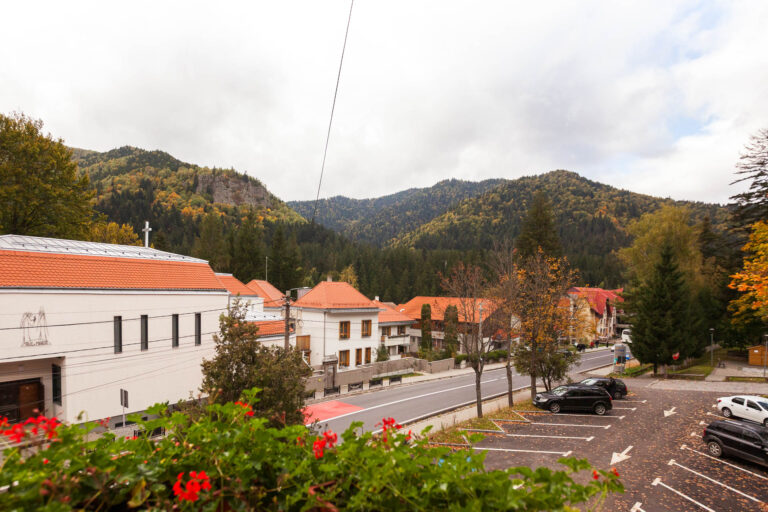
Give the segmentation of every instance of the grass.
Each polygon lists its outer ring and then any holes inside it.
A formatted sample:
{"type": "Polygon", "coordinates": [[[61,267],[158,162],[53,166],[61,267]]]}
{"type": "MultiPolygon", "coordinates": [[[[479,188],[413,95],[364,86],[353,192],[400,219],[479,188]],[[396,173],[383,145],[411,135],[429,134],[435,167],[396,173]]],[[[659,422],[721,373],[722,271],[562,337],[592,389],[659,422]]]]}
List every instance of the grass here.
{"type": "Polygon", "coordinates": [[[764,383],[768,381],[768,379],[761,377],[755,377],[733,376],[727,376],[725,381],[734,382],[749,382],[764,383]]]}
{"type": "Polygon", "coordinates": [[[466,444],[465,437],[472,442],[478,442],[485,438],[484,434],[476,433],[469,434],[463,431],[461,425],[467,422],[462,422],[456,426],[433,433],[428,436],[429,441],[436,443],[461,444],[466,444]]]}
{"type": "Polygon", "coordinates": [[[476,430],[498,430],[498,427],[490,419],[483,417],[485,418],[473,418],[464,422],[460,425],[465,429],[476,430]]]}
{"type": "Polygon", "coordinates": [[[401,375],[402,378],[415,377],[421,376],[425,374],[417,372],[416,372],[412,372],[405,374],[401,375]]]}
{"type": "Polygon", "coordinates": [[[608,375],[610,377],[618,378],[627,377],[633,377],[638,376],[644,374],[653,369],[653,365],[649,363],[647,364],[643,364],[626,369],[623,373],[617,373],[615,372],[608,375]]]}
{"type": "Polygon", "coordinates": [[[702,375],[705,377],[709,375],[712,371],[713,367],[707,364],[697,364],[681,370],[674,371],[670,371],[669,374],[684,375],[702,375]]]}

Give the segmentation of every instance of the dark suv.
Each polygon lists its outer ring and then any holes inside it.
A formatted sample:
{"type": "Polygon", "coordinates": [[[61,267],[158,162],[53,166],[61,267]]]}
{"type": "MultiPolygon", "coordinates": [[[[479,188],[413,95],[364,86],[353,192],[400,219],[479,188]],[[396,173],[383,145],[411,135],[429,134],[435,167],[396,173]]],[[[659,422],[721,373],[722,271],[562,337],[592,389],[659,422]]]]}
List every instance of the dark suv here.
{"type": "Polygon", "coordinates": [[[703,432],[703,439],[707,446],[708,453],[715,457],[720,457],[724,454],[731,455],[764,465],[768,466],[768,428],[756,424],[740,422],[729,420],[717,420],[708,425],[703,432]]]}
{"type": "Polygon", "coordinates": [[[613,399],[620,399],[628,395],[628,390],[626,385],[621,379],[607,378],[589,378],[579,382],[578,385],[595,386],[600,386],[607,390],[613,399]]]}
{"type": "Polygon", "coordinates": [[[610,395],[604,388],[596,386],[586,386],[580,385],[566,385],[557,387],[550,392],[541,393],[537,394],[533,402],[536,407],[558,413],[562,410],[587,411],[591,411],[599,415],[604,415],[608,410],[612,409],[612,399],[610,395]]]}

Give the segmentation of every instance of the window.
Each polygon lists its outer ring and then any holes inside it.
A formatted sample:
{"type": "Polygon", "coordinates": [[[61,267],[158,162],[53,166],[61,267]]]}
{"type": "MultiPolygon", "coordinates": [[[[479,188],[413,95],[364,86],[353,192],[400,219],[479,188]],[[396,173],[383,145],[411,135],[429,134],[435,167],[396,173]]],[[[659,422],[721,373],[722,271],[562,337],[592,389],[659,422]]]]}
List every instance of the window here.
{"type": "Polygon", "coordinates": [[[177,348],[179,345],[179,314],[172,314],[172,347],[177,348]]]}
{"type": "Polygon", "coordinates": [[[343,322],[339,322],[339,338],[342,339],[349,339],[350,335],[350,323],[349,321],[345,321],[343,322]]]}
{"type": "Polygon", "coordinates": [[[356,349],[356,365],[361,365],[363,360],[362,358],[363,354],[363,352],[361,348],[357,348],[359,349],[356,349]]]}
{"type": "Polygon", "coordinates": [[[746,429],[744,429],[742,435],[743,439],[756,444],[761,444],[761,440],[760,438],[756,433],[746,429]]]}
{"type": "Polygon", "coordinates": [[[339,352],[339,366],[342,367],[348,367],[349,365],[349,350],[344,350],[339,352]]]}
{"type": "Polygon", "coordinates": [[[732,402],[739,405],[744,405],[744,398],[738,397],[736,397],[732,399],[732,402]]]}
{"type": "Polygon", "coordinates": [[[747,400],[747,407],[751,409],[759,411],[761,410],[757,404],[751,400],[747,400]]]}
{"type": "Polygon", "coordinates": [[[140,320],[140,334],[141,350],[143,351],[148,350],[148,315],[141,315],[140,320]]]}
{"type": "Polygon", "coordinates": [[[201,345],[201,313],[195,313],[195,345],[201,345]]]}
{"type": "Polygon", "coordinates": [[[372,321],[370,320],[363,320],[362,323],[362,337],[370,337],[371,335],[372,325],[372,321]]]}
{"type": "Polygon", "coordinates": [[[385,336],[391,336],[391,327],[387,326],[382,328],[382,334],[385,336]]]}
{"type": "Polygon", "coordinates": [[[117,354],[122,353],[122,316],[115,316],[113,320],[114,326],[114,353],[117,354]]]}
{"type": "Polygon", "coordinates": [[[398,326],[397,334],[400,335],[405,335],[406,333],[406,326],[398,326]]]}
{"type": "Polygon", "coordinates": [[[366,364],[371,363],[371,348],[369,347],[365,349],[365,362],[366,364]]]}
{"type": "Polygon", "coordinates": [[[52,399],[55,404],[62,405],[62,388],[61,390],[62,383],[61,368],[59,365],[53,364],[52,367],[52,399]]]}

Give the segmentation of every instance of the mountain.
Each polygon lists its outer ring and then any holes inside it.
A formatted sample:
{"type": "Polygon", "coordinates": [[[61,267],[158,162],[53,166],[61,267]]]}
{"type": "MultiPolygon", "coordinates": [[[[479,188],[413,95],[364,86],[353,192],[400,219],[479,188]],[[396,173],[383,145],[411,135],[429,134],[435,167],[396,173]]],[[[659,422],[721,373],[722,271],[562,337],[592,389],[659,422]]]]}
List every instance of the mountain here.
{"type": "MultiPolygon", "coordinates": [[[[491,179],[479,182],[474,182],[452,179],[442,181],[429,188],[413,188],[393,194],[372,199],[353,199],[341,196],[320,200],[317,205],[315,219],[317,223],[334,230],[353,240],[377,246],[381,246],[441,215],[465,199],[476,196],[506,182],[502,179],[491,179]]],[[[287,204],[307,219],[312,219],[315,208],[315,201],[292,201],[287,204]]]]}
{"type": "Polygon", "coordinates": [[[104,214],[112,221],[131,224],[138,233],[148,219],[155,233],[163,233],[165,246],[188,254],[197,233],[200,219],[206,212],[217,212],[229,223],[238,224],[249,211],[254,211],[260,220],[275,222],[305,222],[301,216],[268,191],[259,180],[231,169],[213,169],[183,162],[162,151],[151,151],[125,146],[104,153],[74,148],[73,153],[81,171],[87,172],[96,193],[95,209],[104,214]]]}
{"type": "Polygon", "coordinates": [[[391,245],[425,250],[446,249],[491,249],[496,240],[516,237],[534,194],[538,190],[543,190],[552,203],[565,253],[573,264],[581,270],[582,283],[595,285],[616,286],[622,284],[622,267],[616,255],[618,249],[629,245],[631,241],[625,229],[631,221],[666,204],[690,207],[696,221],[709,217],[714,228],[722,231],[727,221],[728,210],[720,205],[665,199],[631,192],[590,180],[568,171],[558,170],[541,175],[525,177],[503,183],[481,194],[466,199],[443,214],[398,237],[391,245]]]}

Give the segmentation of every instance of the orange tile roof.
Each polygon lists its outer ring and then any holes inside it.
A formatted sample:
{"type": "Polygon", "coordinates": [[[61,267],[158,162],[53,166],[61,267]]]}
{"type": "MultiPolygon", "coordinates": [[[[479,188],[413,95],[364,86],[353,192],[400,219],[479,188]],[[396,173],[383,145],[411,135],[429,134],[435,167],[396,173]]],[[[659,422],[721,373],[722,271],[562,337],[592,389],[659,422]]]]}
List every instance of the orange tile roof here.
{"type": "Polygon", "coordinates": [[[294,304],[297,307],[312,308],[319,309],[346,309],[379,308],[376,304],[346,282],[338,282],[322,281],[294,304]]]}
{"type": "Polygon", "coordinates": [[[591,309],[601,316],[605,313],[606,304],[611,303],[622,302],[625,300],[618,294],[624,289],[614,290],[607,290],[599,288],[581,287],[573,287],[567,292],[571,295],[579,297],[583,297],[587,299],[591,309]]]}
{"type": "Polygon", "coordinates": [[[231,295],[250,296],[256,296],[256,293],[231,274],[216,273],[216,277],[224,287],[228,290],[231,295]]]}
{"type": "MultiPolygon", "coordinates": [[[[251,323],[259,327],[258,334],[261,336],[266,336],[285,335],[285,324],[284,320],[270,320],[266,321],[256,321],[251,323]]],[[[293,329],[291,329],[291,333],[294,333],[293,329]]]]}
{"type": "Polygon", "coordinates": [[[198,290],[225,291],[224,287],[219,281],[208,264],[203,262],[169,261],[146,259],[18,251],[0,250],[0,288],[54,288],[85,289],[135,289],[158,290],[198,290]]]}
{"type": "Polygon", "coordinates": [[[393,307],[379,301],[374,300],[373,302],[379,307],[378,321],[380,325],[390,323],[412,323],[415,321],[404,314],[399,312],[393,307]]]}
{"type": "Polygon", "coordinates": [[[255,292],[255,294],[263,298],[264,298],[264,307],[282,307],[284,295],[275,287],[267,281],[253,279],[246,286],[255,292]]]}
{"type": "MultiPolygon", "coordinates": [[[[429,304],[431,308],[431,319],[435,321],[444,321],[444,314],[447,307],[452,305],[457,307],[459,319],[460,323],[467,321],[463,312],[462,299],[455,297],[433,297],[417,296],[404,304],[397,306],[396,310],[400,312],[414,320],[421,320],[421,309],[424,304],[429,304]]],[[[493,313],[496,308],[495,304],[490,299],[478,299],[482,301],[483,309],[483,314],[484,318],[493,313]]]]}

